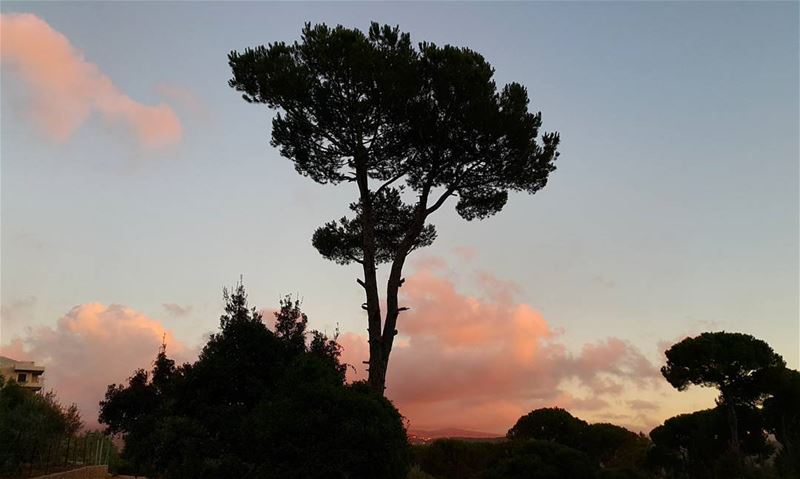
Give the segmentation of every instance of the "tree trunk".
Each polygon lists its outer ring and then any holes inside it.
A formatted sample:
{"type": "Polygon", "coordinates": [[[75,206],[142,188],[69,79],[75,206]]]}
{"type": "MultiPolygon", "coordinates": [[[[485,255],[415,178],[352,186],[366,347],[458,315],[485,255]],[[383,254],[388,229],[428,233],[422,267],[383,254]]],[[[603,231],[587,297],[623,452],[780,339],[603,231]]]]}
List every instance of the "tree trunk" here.
{"type": "Polygon", "coordinates": [[[394,339],[397,334],[397,320],[401,311],[399,304],[399,290],[403,283],[402,270],[407,257],[420,235],[424,227],[425,216],[425,205],[423,201],[417,209],[415,220],[401,242],[393,260],[389,277],[387,282],[386,303],[387,310],[381,339],[382,351],[381,362],[379,372],[376,376],[376,382],[380,381],[381,393],[385,388],[386,375],[388,368],[388,363],[394,339]]]}
{"type": "Polygon", "coordinates": [[[383,394],[385,379],[385,364],[381,333],[381,320],[380,301],[377,284],[376,265],[375,221],[371,193],[369,189],[366,160],[366,153],[360,148],[355,156],[356,168],[356,180],[358,185],[362,207],[361,219],[362,231],[363,266],[364,280],[360,283],[365,290],[366,300],[365,308],[368,316],[368,341],[370,350],[368,376],[368,383],[376,392],[383,394]]]}
{"type": "Polygon", "coordinates": [[[382,340],[383,350],[382,379],[385,388],[385,378],[388,367],[388,361],[393,345],[394,338],[397,334],[396,325],[400,310],[398,297],[402,279],[402,270],[407,253],[398,254],[393,262],[389,278],[387,282],[387,292],[386,300],[387,308],[385,321],[383,327],[382,340]]]}
{"type": "Polygon", "coordinates": [[[727,410],[728,414],[728,423],[730,431],[730,442],[731,450],[737,455],[739,454],[740,448],[738,433],[738,420],[734,404],[729,402],[727,410]]]}

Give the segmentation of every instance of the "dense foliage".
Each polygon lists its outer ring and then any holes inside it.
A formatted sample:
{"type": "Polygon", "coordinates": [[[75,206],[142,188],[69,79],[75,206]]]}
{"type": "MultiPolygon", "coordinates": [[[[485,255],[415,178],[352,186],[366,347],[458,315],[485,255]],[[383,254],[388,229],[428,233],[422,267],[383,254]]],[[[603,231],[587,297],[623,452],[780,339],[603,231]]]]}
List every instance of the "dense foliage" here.
{"type": "Polygon", "coordinates": [[[767,394],[767,398],[763,402],[763,423],[767,431],[772,434],[780,444],[781,448],[776,458],[776,466],[779,473],[785,477],[800,477],[800,372],[786,368],[770,368],[759,373],[756,380],[759,388],[767,394]]]}
{"type": "Polygon", "coordinates": [[[590,424],[560,408],[544,408],[535,410],[520,418],[507,434],[508,439],[513,441],[530,440],[542,441],[559,444],[582,452],[592,459],[599,467],[606,469],[636,469],[643,465],[650,443],[648,439],[623,427],[607,423],[590,424]]]}
{"type": "MultiPolygon", "coordinates": [[[[654,444],[649,456],[649,465],[655,470],[677,477],[709,478],[737,477],[737,461],[730,448],[730,431],[728,427],[726,408],[717,407],[672,417],[651,431],[650,436],[654,444]]],[[[762,463],[773,451],[767,441],[767,434],[763,428],[761,418],[757,410],[742,407],[738,409],[740,445],[740,453],[750,458],[750,463],[762,463]]]]}
{"type": "Polygon", "coordinates": [[[513,441],[503,447],[500,455],[494,463],[489,466],[482,477],[486,479],[560,479],[564,478],[579,479],[594,479],[598,477],[599,471],[597,466],[588,455],[572,448],[548,441],[525,440],[527,441],[513,441]]]}
{"type": "Polygon", "coordinates": [[[785,361],[767,343],[752,336],[740,333],[718,332],[707,332],[695,337],[687,338],[675,344],[665,352],[667,363],[661,370],[667,381],[677,389],[684,390],[691,384],[718,388],[720,392],[720,401],[725,404],[740,404],[751,403],[761,397],[761,391],[752,387],[754,376],[759,372],[769,368],[785,368],[785,361]]]}
{"type": "Polygon", "coordinates": [[[672,386],[679,390],[684,390],[691,384],[718,388],[720,392],[717,404],[725,409],[729,431],[728,440],[733,456],[739,455],[741,445],[739,420],[738,416],[742,407],[752,409],[768,394],[759,384],[758,378],[766,371],[776,369],[785,369],[785,361],[767,343],[752,336],[740,333],[704,332],[696,337],[689,337],[675,344],[665,352],[667,363],[661,370],[662,374],[672,386]]]}
{"type": "Polygon", "coordinates": [[[349,206],[354,217],[328,222],[313,234],[313,246],[326,258],[341,264],[356,262],[362,266],[364,277],[359,283],[365,289],[370,351],[369,384],[383,394],[387,364],[396,332],[403,265],[411,251],[431,244],[437,234],[427,219],[449,199],[454,198],[456,212],[466,220],[483,219],[503,209],[511,192],[535,193],[545,186],[558,154],[559,134],[541,133],[542,113],[529,111],[528,91],[517,82],[497,87],[492,66],[479,54],[469,49],[424,42],[413,46],[409,35],[389,26],[373,23],[367,33],[354,29],[306,24],[299,42],[289,44],[282,42],[231,52],[228,59],[233,76],[229,82],[247,102],[264,104],[277,112],[272,122],[272,145],[293,162],[297,171],[319,183],[353,183],[357,199],[349,206]],[[376,264],[391,263],[386,292],[386,315],[383,319],[376,275],[376,264]]]}
{"type": "Polygon", "coordinates": [[[572,447],[578,447],[581,442],[583,433],[588,424],[584,421],[575,417],[566,410],[559,408],[543,408],[532,411],[520,418],[507,434],[508,439],[532,439],[556,442],[560,444],[572,447]]]}
{"type": "Polygon", "coordinates": [[[151,371],[138,370],[125,385],[110,386],[101,407],[100,420],[111,433],[121,433],[125,439],[124,457],[133,469],[152,478],[307,478],[404,478],[408,470],[406,435],[400,414],[388,401],[361,383],[350,385],[344,383],[344,365],[339,362],[339,344],[316,331],[307,337],[305,316],[297,303],[286,297],[277,313],[275,331],[268,330],[257,310],[248,308],[245,291],[240,284],[226,299],[226,312],[220,319],[220,331],[211,337],[195,363],[177,367],[161,350],[151,371]]]}
{"type": "Polygon", "coordinates": [[[503,442],[470,441],[454,439],[439,439],[428,445],[414,446],[414,460],[423,473],[439,479],[451,478],[467,479],[544,479],[568,477],[573,478],[596,478],[599,471],[596,465],[588,455],[576,450],[551,441],[523,440],[503,442]]]}
{"type": "Polygon", "coordinates": [[[39,394],[19,385],[12,380],[5,381],[0,375],[0,475],[15,473],[24,464],[43,464],[53,461],[56,449],[61,457],[65,457],[62,450],[76,434],[83,425],[75,404],[65,408],[57,400],[53,392],[39,394]]]}
{"type": "Polygon", "coordinates": [[[650,435],[655,445],[650,455],[651,463],[657,470],[673,477],[708,478],[762,477],[774,472],[783,478],[800,478],[796,431],[800,421],[800,373],[786,368],[784,359],[765,342],[747,334],[722,332],[707,332],[678,342],[666,351],[667,363],[662,369],[662,374],[675,389],[683,390],[691,384],[714,387],[720,392],[715,408],[674,417],[652,431],[650,435]],[[771,433],[776,441],[770,440],[771,433]]]}

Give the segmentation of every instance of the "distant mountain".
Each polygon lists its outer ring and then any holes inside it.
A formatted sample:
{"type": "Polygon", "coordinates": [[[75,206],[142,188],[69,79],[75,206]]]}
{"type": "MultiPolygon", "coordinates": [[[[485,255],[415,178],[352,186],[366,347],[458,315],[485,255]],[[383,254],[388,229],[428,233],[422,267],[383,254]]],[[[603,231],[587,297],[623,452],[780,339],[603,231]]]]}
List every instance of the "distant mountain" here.
{"type": "Polygon", "coordinates": [[[427,443],[433,440],[443,438],[450,438],[493,441],[504,440],[503,436],[495,433],[491,433],[454,428],[445,428],[433,430],[418,430],[412,429],[408,431],[409,441],[412,443],[427,443]]]}

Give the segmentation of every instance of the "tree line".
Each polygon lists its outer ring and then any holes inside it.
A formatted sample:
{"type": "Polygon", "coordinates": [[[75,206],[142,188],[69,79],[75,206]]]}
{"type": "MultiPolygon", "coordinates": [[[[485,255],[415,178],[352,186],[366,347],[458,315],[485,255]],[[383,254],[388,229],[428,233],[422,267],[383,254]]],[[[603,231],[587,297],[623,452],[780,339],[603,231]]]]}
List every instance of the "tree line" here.
{"type": "Polygon", "coordinates": [[[643,479],[652,478],[675,479],[785,479],[800,478],[800,455],[797,448],[800,435],[800,372],[787,368],[783,359],[765,342],[746,334],[723,332],[708,332],[679,341],[666,351],[667,364],[662,368],[663,377],[675,388],[683,391],[691,384],[714,387],[720,391],[715,407],[670,417],[646,436],[609,423],[590,424],[559,408],[537,409],[520,418],[508,432],[506,443],[488,443],[441,440],[426,446],[414,446],[414,456],[419,468],[417,477],[480,479],[581,479],[643,479]]]}
{"type": "Polygon", "coordinates": [[[609,423],[589,423],[560,408],[537,409],[518,419],[501,442],[438,440],[429,445],[408,445],[405,421],[393,404],[363,381],[347,385],[337,339],[307,329],[308,319],[297,300],[283,298],[271,329],[256,308],[248,306],[246,291],[241,284],[225,295],[225,314],[195,363],[176,365],[162,348],[149,371],[137,369],[125,385],[110,385],[101,404],[100,421],[110,433],[124,437],[121,471],[142,474],[154,479],[253,477],[264,478],[353,479],[432,477],[438,479],[609,479],[626,478],[715,479],[800,477],[800,459],[797,448],[800,437],[800,373],[785,366],[784,360],[764,342],[746,334],[722,332],[706,333],[678,342],[666,351],[665,379],[680,390],[694,384],[717,387],[721,393],[714,408],[671,417],[646,435],[609,423]]]}

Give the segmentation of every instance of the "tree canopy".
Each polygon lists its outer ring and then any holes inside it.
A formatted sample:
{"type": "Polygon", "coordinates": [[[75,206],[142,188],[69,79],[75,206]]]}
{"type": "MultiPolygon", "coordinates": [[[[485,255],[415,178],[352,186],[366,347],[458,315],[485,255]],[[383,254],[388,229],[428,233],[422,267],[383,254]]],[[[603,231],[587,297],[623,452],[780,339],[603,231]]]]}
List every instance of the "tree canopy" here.
{"type": "Polygon", "coordinates": [[[687,338],[675,344],[665,352],[667,363],[661,370],[662,374],[672,386],[679,390],[684,390],[691,384],[719,388],[722,401],[737,404],[754,400],[758,395],[752,387],[753,375],[764,369],[777,367],[781,368],[785,367],[785,361],[765,342],[747,334],[723,332],[707,332],[693,338],[687,338]]]}
{"type": "Polygon", "coordinates": [[[195,363],[176,366],[163,349],[159,352],[151,371],[137,370],[126,385],[110,385],[101,405],[100,421],[112,433],[121,434],[125,439],[124,457],[131,465],[132,472],[143,473],[153,478],[180,479],[259,477],[294,478],[404,478],[407,471],[407,442],[402,417],[390,402],[361,383],[345,385],[339,345],[319,332],[307,333],[307,319],[298,302],[286,297],[275,315],[275,331],[268,329],[259,311],[249,307],[244,287],[240,285],[231,292],[225,292],[225,313],[220,317],[220,331],[212,335],[195,363]]]}
{"type": "Polygon", "coordinates": [[[399,313],[406,309],[397,304],[404,263],[410,251],[432,244],[437,232],[426,220],[450,198],[457,198],[455,209],[466,220],[483,219],[502,210],[511,191],[535,193],[545,186],[558,156],[559,133],[541,133],[542,113],[529,111],[528,91],[517,82],[498,87],[493,78],[494,70],[482,55],[467,48],[423,42],[414,46],[408,33],[374,22],[366,33],[341,26],[305,25],[298,43],[277,42],[228,54],[233,76],[228,83],[248,102],[264,104],[277,112],[272,122],[272,145],[293,162],[297,171],[319,183],[355,183],[357,198],[349,207],[354,217],[326,223],[313,234],[312,243],[324,258],[343,264],[360,263],[365,277],[357,281],[365,290],[370,351],[369,383],[382,394],[399,313]],[[382,318],[375,266],[380,263],[392,263],[386,290],[386,316],[382,318]]]}
{"type": "Polygon", "coordinates": [[[555,442],[545,441],[528,440],[512,442],[495,462],[488,467],[483,477],[485,479],[596,479],[598,475],[598,468],[596,463],[586,454],[573,448],[567,447],[555,442]]]}
{"type": "Polygon", "coordinates": [[[516,423],[507,433],[508,439],[532,439],[555,442],[572,447],[578,447],[581,443],[583,434],[588,424],[587,422],[575,417],[567,411],[557,407],[555,408],[543,408],[534,410],[518,419],[516,423]]]}
{"type": "Polygon", "coordinates": [[[580,451],[586,454],[604,468],[633,469],[643,464],[646,452],[650,445],[648,439],[623,427],[607,423],[598,423],[590,424],[560,408],[542,408],[533,411],[519,418],[514,426],[508,431],[507,436],[511,441],[532,440],[554,442],[580,451]]]}
{"type": "MultiPolygon", "coordinates": [[[[736,477],[736,459],[729,456],[730,450],[731,431],[728,427],[728,416],[726,408],[718,407],[680,415],[670,418],[649,433],[655,447],[649,452],[651,465],[679,475],[683,474],[693,478],[722,477],[736,477]]],[[[756,410],[743,406],[737,406],[738,427],[741,438],[741,453],[752,458],[753,462],[765,459],[772,450],[769,446],[760,415],[756,410]]]]}

